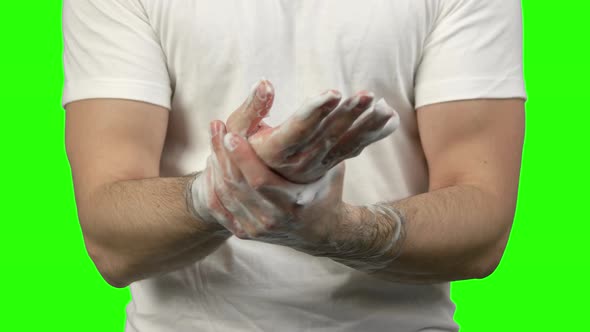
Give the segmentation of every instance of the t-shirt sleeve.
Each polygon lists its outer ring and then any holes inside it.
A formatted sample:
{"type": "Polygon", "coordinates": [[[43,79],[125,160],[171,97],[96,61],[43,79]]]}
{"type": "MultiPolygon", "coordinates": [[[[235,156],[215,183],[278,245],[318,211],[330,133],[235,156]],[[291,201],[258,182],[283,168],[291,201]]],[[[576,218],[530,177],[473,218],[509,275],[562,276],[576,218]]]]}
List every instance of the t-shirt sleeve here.
{"type": "Polygon", "coordinates": [[[420,64],[416,73],[415,90],[415,107],[417,108],[430,104],[448,101],[485,98],[526,98],[523,76],[522,53],[522,13],[520,0],[488,0],[484,1],[468,0],[439,0],[438,16],[433,28],[426,40],[420,64]]]}
{"type": "Polygon", "coordinates": [[[62,25],[64,42],[63,61],[65,77],[62,98],[62,107],[71,101],[93,98],[116,98],[137,100],[154,104],[170,109],[171,89],[165,55],[157,37],[139,0],[63,0],[62,25]]]}

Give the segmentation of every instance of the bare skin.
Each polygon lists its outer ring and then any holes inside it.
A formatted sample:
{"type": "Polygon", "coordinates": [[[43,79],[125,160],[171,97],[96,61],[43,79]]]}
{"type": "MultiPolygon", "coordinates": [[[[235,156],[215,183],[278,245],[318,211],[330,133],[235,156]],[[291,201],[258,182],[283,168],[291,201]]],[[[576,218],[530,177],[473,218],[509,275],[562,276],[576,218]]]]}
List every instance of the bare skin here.
{"type": "Polygon", "coordinates": [[[343,167],[336,177],[324,184],[326,194],[308,206],[298,206],[291,195],[280,195],[298,190],[298,185],[279,179],[257,155],[247,141],[236,135],[225,136],[225,147],[221,147],[219,132],[225,133],[221,125],[215,123],[213,142],[221,174],[215,188],[231,218],[228,229],[241,238],[280,244],[315,255],[329,257],[339,262],[391,281],[417,283],[429,283],[474,278],[482,278],[492,273],[501,259],[511,227],[515,207],[524,130],[524,105],[522,100],[477,100],[435,104],[418,110],[419,127],[430,171],[430,191],[398,202],[387,202],[382,204],[400,212],[401,219],[392,214],[378,213],[366,206],[351,206],[341,201],[343,167]],[[399,245],[391,245],[391,238],[399,239],[399,245]],[[374,252],[383,252],[375,257],[374,252]]]}
{"type": "MultiPolygon", "coordinates": [[[[184,201],[184,188],[193,178],[158,179],[160,155],[167,122],[167,110],[152,105],[128,101],[103,99],[76,102],[67,105],[67,147],[72,167],[81,222],[88,251],[106,280],[115,286],[122,287],[133,281],[175,269],[203,257],[223,242],[223,226],[201,223],[191,215],[184,201]]],[[[399,208],[406,217],[406,239],[402,254],[395,264],[378,274],[389,280],[412,282],[433,282],[484,276],[492,272],[502,255],[514,213],[523,127],[522,101],[478,100],[431,105],[417,111],[423,145],[429,163],[431,192],[389,204],[399,208]]],[[[367,226],[390,225],[390,220],[379,218],[377,223],[368,223],[363,209],[353,209],[343,221],[349,232],[342,232],[340,241],[376,246],[381,239],[390,237],[387,231],[370,238],[358,238],[354,231],[367,226]]],[[[229,129],[239,133],[243,128],[229,129]]]]}
{"type": "MultiPolygon", "coordinates": [[[[174,270],[208,256],[232,234],[216,223],[208,223],[195,217],[187,205],[186,196],[187,188],[195,176],[159,178],[159,166],[168,118],[168,110],[154,105],[126,100],[110,99],[89,99],[66,104],[66,146],[72,170],[79,216],[87,249],[96,266],[107,282],[116,287],[123,287],[134,281],[174,270]]],[[[260,111],[266,112],[272,104],[272,97],[266,96],[259,99],[251,98],[235,111],[228,121],[228,128],[233,132],[252,134],[249,130],[265,135],[273,128],[265,128],[252,124],[261,121],[260,111]]],[[[261,142],[257,147],[261,155],[273,155],[265,150],[266,145],[261,142]]],[[[272,152],[277,150],[271,143],[267,149],[272,152]]],[[[318,112],[326,112],[320,107],[318,112]]]]}
{"type": "Polygon", "coordinates": [[[251,117],[239,112],[234,112],[227,121],[229,130],[247,138],[259,157],[276,172],[292,182],[301,183],[310,183],[316,181],[343,160],[357,156],[367,146],[391,134],[399,126],[399,118],[393,109],[383,102],[375,104],[373,93],[361,91],[341,102],[342,95],[337,90],[328,90],[318,96],[309,99],[282,125],[272,128],[265,124],[263,119],[270,111],[274,97],[274,89],[269,81],[263,80],[257,88],[261,95],[254,99],[253,106],[254,111],[246,113],[251,117]],[[250,123],[247,131],[236,132],[231,129],[236,122],[250,123]],[[361,121],[354,123],[361,115],[365,115],[361,121]]]}

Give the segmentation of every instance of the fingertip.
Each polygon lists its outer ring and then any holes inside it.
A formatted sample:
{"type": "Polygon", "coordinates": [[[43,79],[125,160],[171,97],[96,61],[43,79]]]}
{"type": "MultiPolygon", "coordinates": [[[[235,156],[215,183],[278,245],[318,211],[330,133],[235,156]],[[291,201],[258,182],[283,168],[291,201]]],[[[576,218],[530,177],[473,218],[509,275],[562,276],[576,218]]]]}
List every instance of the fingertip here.
{"type": "Polygon", "coordinates": [[[389,121],[391,124],[387,123],[392,127],[392,132],[399,128],[400,124],[400,118],[396,111],[394,110],[393,109],[393,114],[389,121]]]}
{"type": "Polygon", "coordinates": [[[272,93],[272,90],[269,85],[268,82],[263,80],[258,85],[256,89],[256,96],[259,100],[264,101],[268,100],[272,93]]]}
{"type": "Polygon", "coordinates": [[[294,116],[302,120],[312,119],[316,120],[316,116],[320,116],[320,120],[334,109],[339,104],[341,99],[341,95],[338,91],[334,90],[327,90],[320,94],[311,98],[306,99],[296,112],[295,111],[294,116]],[[320,109],[319,113],[315,112],[320,109]]]}
{"type": "Polygon", "coordinates": [[[392,119],[389,120],[383,128],[382,130],[384,135],[387,136],[392,133],[398,128],[399,122],[392,118],[392,119]]]}
{"type": "Polygon", "coordinates": [[[331,98],[336,99],[340,99],[342,96],[341,92],[335,89],[330,89],[325,91],[320,95],[329,95],[330,97],[331,98]]]}
{"type": "Polygon", "coordinates": [[[216,135],[220,135],[222,137],[227,133],[227,129],[224,122],[219,120],[216,120],[214,126],[215,124],[215,131],[216,135]]]}
{"type": "Polygon", "coordinates": [[[386,100],[382,97],[377,101],[376,106],[378,106],[379,108],[392,109],[393,111],[393,108],[388,104],[386,100]]]}
{"type": "Polygon", "coordinates": [[[264,82],[266,93],[269,94],[274,94],[274,87],[271,81],[267,79],[264,77],[263,76],[261,80],[264,82]]]}
{"type": "MultiPolygon", "coordinates": [[[[246,100],[246,105],[248,105],[252,102],[255,97],[258,90],[258,89],[263,81],[263,79],[260,79],[251,85],[247,101],[246,100]]],[[[242,110],[245,111],[245,110],[246,109],[242,110]]]]}
{"type": "Polygon", "coordinates": [[[394,109],[386,102],[384,98],[381,98],[375,105],[375,112],[379,115],[387,117],[392,117],[396,115],[396,113],[394,109]]]}
{"type": "Polygon", "coordinates": [[[370,107],[372,104],[374,100],[374,95],[373,93],[369,93],[367,94],[359,95],[359,99],[357,105],[352,109],[358,109],[360,108],[362,112],[363,111],[370,107]]]}
{"type": "Polygon", "coordinates": [[[356,95],[363,96],[368,96],[372,98],[374,98],[375,94],[371,91],[365,90],[361,90],[357,92],[356,95]]]}
{"type": "Polygon", "coordinates": [[[344,109],[349,110],[361,109],[363,111],[372,106],[374,102],[374,97],[375,97],[374,93],[367,90],[361,90],[356,93],[345,101],[346,108],[344,109]]]}

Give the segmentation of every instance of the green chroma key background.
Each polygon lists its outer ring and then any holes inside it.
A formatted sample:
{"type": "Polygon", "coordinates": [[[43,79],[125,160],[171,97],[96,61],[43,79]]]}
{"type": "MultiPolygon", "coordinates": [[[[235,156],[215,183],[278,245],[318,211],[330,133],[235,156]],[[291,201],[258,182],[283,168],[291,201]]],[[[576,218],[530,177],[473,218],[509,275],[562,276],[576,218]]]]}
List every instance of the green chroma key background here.
{"type": "MultiPolygon", "coordinates": [[[[588,249],[588,161],[588,105],[589,91],[588,16],[590,5],[585,1],[556,2],[525,0],[523,5],[525,28],[525,71],[528,94],[526,138],[516,219],[506,253],[497,271],[486,279],[452,283],[452,297],[457,305],[456,318],[464,332],[507,331],[583,331],[582,320],[589,310],[588,249]]],[[[102,280],[86,254],[77,218],[69,168],[64,147],[64,114],[60,102],[63,81],[62,64],[61,1],[3,1],[0,6],[2,43],[2,116],[0,133],[2,145],[1,219],[0,282],[2,293],[0,331],[123,331],[126,304],[129,300],[129,289],[114,289],[102,280]]]]}

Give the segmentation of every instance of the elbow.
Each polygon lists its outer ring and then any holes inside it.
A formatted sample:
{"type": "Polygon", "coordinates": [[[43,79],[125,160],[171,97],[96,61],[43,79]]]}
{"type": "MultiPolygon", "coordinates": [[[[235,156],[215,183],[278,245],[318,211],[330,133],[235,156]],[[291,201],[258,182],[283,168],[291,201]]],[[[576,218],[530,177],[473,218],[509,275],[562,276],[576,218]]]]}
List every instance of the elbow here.
{"type": "Polygon", "coordinates": [[[492,275],[497,269],[505,252],[508,236],[507,234],[503,238],[496,241],[489,246],[488,245],[488,250],[483,251],[467,268],[469,279],[484,279],[492,275]]]}
{"type": "Polygon", "coordinates": [[[129,265],[121,252],[117,252],[106,245],[108,236],[95,228],[89,227],[96,222],[80,213],[84,210],[79,208],[79,217],[82,228],[82,232],[86,251],[89,257],[102,278],[110,285],[115,288],[126,288],[132,281],[129,276],[129,265]]]}
{"type": "Polygon", "coordinates": [[[478,261],[468,268],[468,279],[484,279],[488,277],[494,273],[498,267],[501,260],[502,255],[492,255],[494,256],[480,258],[478,261]]]}
{"type": "Polygon", "coordinates": [[[112,277],[101,274],[104,280],[111,286],[115,288],[121,289],[125,288],[131,284],[128,282],[122,281],[118,279],[112,278],[112,277]]]}
{"type": "Polygon", "coordinates": [[[103,279],[111,286],[115,288],[126,288],[132,281],[126,270],[125,265],[119,255],[108,253],[106,249],[102,249],[98,246],[87,243],[86,248],[89,256],[103,279]]]}
{"type": "Polygon", "coordinates": [[[125,288],[129,286],[131,282],[129,282],[125,280],[112,275],[108,275],[103,273],[101,273],[102,276],[105,281],[112,287],[120,289],[125,288]]]}
{"type": "Polygon", "coordinates": [[[98,271],[102,277],[104,281],[108,283],[112,287],[121,289],[126,287],[130,285],[132,281],[123,271],[122,269],[115,267],[110,263],[104,263],[104,260],[108,260],[108,258],[103,258],[99,259],[93,258],[92,259],[98,271]]]}

